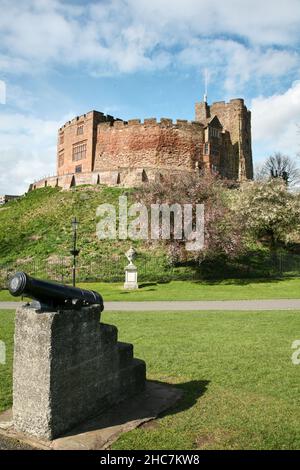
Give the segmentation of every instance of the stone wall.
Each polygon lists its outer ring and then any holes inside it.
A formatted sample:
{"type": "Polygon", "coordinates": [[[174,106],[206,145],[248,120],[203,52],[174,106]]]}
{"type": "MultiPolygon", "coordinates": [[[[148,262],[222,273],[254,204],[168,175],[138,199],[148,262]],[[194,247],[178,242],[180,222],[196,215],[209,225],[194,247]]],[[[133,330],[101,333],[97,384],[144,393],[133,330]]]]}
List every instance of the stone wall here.
{"type": "Polygon", "coordinates": [[[200,122],[205,123],[216,114],[225,131],[228,131],[226,156],[229,165],[238,167],[235,172],[238,179],[253,179],[253,173],[252,152],[251,143],[251,113],[248,111],[243,99],[232,99],[228,104],[224,101],[216,102],[209,106],[207,103],[196,103],[195,108],[195,119],[200,122]]]}
{"type": "Polygon", "coordinates": [[[115,119],[111,116],[107,116],[100,112],[92,111],[77,117],[68,122],[58,130],[57,157],[57,175],[59,176],[76,172],[76,166],[81,166],[81,172],[88,172],[93,170],[94,163],[95,147],[97,132],[97,125],[101,122],[109,122],[115,119]],[[73,145],[83,144],[86,145],[86,158],[76,161],[73,160],[73,145]]]}
{"type": "MultiPolygon", "coordinates": [[[[116,170],[102,170],[84,173],[64,175],[57,177],[44,178],[30,185],[29,191],[46,187],[58,187],[67,190],[82,185],[93,185],[102,184],[108,186],[137,187],[144,183],[161,179],[170,174],[170,170],[167,168],[147,167],[143,168],[142,167],[130,168],[119,168],[116,170]]],[[[190,173],[195,170],[189,170],[174,168],[171,173],[175,174],[190,173]]]]}
{"type": "Polygon", "coordinates": [[[105,170],[109,170],[121,168],[145,168],[149,167],[191,170],[195,168],[195,164],[201,160],[203,140],[204,135],[203,127],[200,123],[178,120],[175,124],[169,119],[161,119],[160,123],[153,119],[145,119],[143,123],[138,120],[132,120],[127,122],[102,123],[98,125],[95,162],[94,171],[105,170]]]}
{"type": "Polygon", "coordinates": [[[99,112],[93,111],[73,119],[60,128],[58,134],[57,167],[57,176],[42,179],[30,185],[29,191],[46,186],[61,187],[65,189],[82,184],[97,184],[133,186],[158,178],[165,173],[184,171],[188,172],[203,169],[210,171],[215,171],[223,177],[240,180],[253,178],[253,170],[251,140],[251,113],[247,109],[242,99],[234,99],[227,103],[221,101],[209,105],[205,102],[195,104],[195,121],[178,120],[174,122],[170,119],[162,118],[158,123],[155,118],[145,119],[143,123],[138,119],[132,119],[127,122],[99,112]],[[73,147],[81,143],[86,143],[86,155],[76,161],[73,155],[73,147]],[[211,135],[208,127],[214,128],[217,119],[210,122],[214,115],[218,117],[220,136],[211,135]]]}

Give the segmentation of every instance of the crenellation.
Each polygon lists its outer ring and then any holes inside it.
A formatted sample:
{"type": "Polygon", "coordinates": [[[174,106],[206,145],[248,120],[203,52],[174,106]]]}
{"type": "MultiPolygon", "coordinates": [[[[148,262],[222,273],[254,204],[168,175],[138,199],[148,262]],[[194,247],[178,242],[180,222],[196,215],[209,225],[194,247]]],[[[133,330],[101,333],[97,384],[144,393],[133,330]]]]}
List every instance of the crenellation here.
{"type": "Polygon", "coordinates": [[[210,105],[213,106],[217,106],[215,105],[221,106],[225,106],[226,104],[226,102],[224,101],[217,101],[215,102],[214,102],[210,105]]]}
{"type": "Polygon", "coordinates": [[[244,99],[240,98],[235,98],[237,99],[231,99],[230,101],[230,105],[231,103],[234,104],[238,104],[242,106],[244,106],[244,99]]]}
{"type": "Polygon", "coordinates": [[[119,121],[121,120],[117,121],[116,121],[112,123],[112,127],[114,127],[116,129],[121,129],[128,125],[129,124],[125,121],[119,121]]]}
{"type": "Polygon", "coordinates": [[[173,120],[169,118],[161,118],[159,124],[163,125],[164,126],[172,126],[173,124],[173,120]]]}
{"type": "Polygon", "coordinates": [[[240,97],[227,102],[218,100],[210,105],[206,102],[195,103],[195,120],[177,119],[174,123],[173,119],[163,117],[159,120],[152,118],[123,120],[94,110],[82,115],[77,116],[60,127],[58,131],[57,154],[57,176],[40,180],[31,185],[31,189],[48,186],[57,186],[68,189],[81,184],[99,184],[133,186],[156,180],[158,175],[182,172],[186,173],[208,171],[218,172],[222,177],[240,180],[253,178],[253,171],[251,137],[251,114],[240,97]]]}
{"type": "Polygon", "coordinates": [[[156,125],[157,123],[157,119],[155,118],[145,118],[144,120],[144,124],[145,126],[149,126],[156,125]]]}
{"type": "Polygon", "coordinates": [[[141,124],[141,120],[139,119],[131,119],[129,120],[128,121],[128,126],[135,126],[141,124]]]}
{"type": "Polygon", "coordinates": [[[178,119],[176,121],[175,127],[180,128],[184,128],[190,126],[191,124],[188,120],[178,119]]]}

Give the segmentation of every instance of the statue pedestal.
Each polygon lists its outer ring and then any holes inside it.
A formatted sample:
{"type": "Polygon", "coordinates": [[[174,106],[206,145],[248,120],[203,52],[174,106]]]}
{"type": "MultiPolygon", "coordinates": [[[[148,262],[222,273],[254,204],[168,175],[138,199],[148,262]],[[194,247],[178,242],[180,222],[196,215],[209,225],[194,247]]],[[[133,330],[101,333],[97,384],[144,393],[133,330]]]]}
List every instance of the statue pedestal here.
{"type": "Polygon", "coordinates": [[[138,289],[137,276],[137,268],[134,264],[130,263],[129,265],[125,267],[125,278],[124,289],[129,290],[131,290],[138,289]]]}

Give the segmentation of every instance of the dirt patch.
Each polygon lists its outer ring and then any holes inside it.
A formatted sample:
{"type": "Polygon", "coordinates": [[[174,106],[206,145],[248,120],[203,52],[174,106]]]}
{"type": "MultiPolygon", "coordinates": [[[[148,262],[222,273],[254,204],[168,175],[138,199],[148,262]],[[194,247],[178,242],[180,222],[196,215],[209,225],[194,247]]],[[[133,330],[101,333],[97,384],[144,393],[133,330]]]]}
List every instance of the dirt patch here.
{"type": "Polygon", "coordinates": [[[32,235],[27,238],[32,241],[37,241],[43,238],[41,235],[32,235]]]}
{"type": "Polygon", "coordinates": [[[196,448],[199,449],[200,449],[208,445],[214,444],[216,441],[215,437],[212,435],[202,435],[196,439],[196,448]]]}
{"type": "Polygon", "coordinates": [[[219,444],[225,442],[231,438],[233,434],[225,430],[219,430],[214,434],[204,434],[200,436],[196,439],[196,449],[200,449],[204,448],[208,446],[212,446],[215,444],[219,444]]]}

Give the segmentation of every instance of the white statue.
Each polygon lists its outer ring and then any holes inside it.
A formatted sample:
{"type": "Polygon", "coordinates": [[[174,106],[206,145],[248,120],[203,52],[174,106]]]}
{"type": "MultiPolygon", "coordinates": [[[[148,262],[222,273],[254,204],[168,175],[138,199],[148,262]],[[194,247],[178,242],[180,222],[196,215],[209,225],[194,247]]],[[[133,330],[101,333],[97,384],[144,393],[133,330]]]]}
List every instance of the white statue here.
{"type": "Polygon", "coordinates": [[[138,289],[137,276],[137,268],[133,263],[134,260],[136,256],[136,252],[132,246],[125,254],[126,258],[128,259],[129,263],[125,268],[125,278],[124,289],[129,290],[138,289]]]}
{"type": "Polygon", "coordinates": [[[129,262],[130,266],[133,265],[133,262],[136,257],[136,252],[132,246],[125,254],[125,255],[127,258],[129,262]]]}

